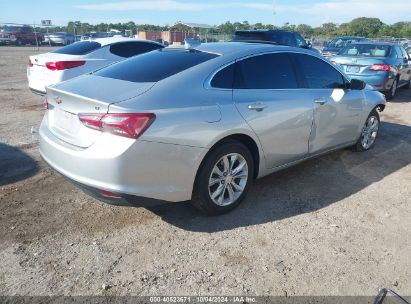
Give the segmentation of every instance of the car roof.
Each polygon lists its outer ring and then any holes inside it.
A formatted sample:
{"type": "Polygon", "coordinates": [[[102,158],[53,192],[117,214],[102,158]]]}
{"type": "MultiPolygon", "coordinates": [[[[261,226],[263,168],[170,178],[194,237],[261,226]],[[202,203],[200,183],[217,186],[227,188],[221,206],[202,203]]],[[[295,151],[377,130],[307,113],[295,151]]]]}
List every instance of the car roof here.
{"type": "Polygon", "coordinates": [[[253,30],[236,30],[235,33],[251,33],[255,32],[260,33],[276,33],[280,32],[287,33],[295,33],[295,31],[291,31],[279,29],[255,29],[253,30]]]}
{"type": "Polygon", "coordinates": [[[378,41],[373,41],[367,40],[369,41],[361,41],[353,43],[351,44],[358,44],[371,45],[369,44],[374,45],[386,45],[390,46],[399,45],[398,43],[386,42],[380,41],[382,42],[378,41]]]}
{"type": "Polygon", "coordinates": [[[339,39],[343,38],[348,39],[366,39],[364,40],[368,39],[368,38],[360,36],[338,36],[333,39],[339,39]]]}
{"type": "Polygon", "coordinates": [[[155,41],[139,39],[132,38],[119,36],[112,36],[114,37],[94,38],[96,39],[82,40],[83,41],[94,41],[100,43],[102,47],[103,46],[109,45],[121,42],[134,42],[132,41],[151,43],[161,45],[163,45],[160,43],[155,41]]]}
{"type": "Polygon", "coordinates": [[[220,42],[206,43],[193,47],[195,50],[223,55],[229,55],[239,53],[254,53],[276,51],[297,51],[303,53],[311,54],[315,54],[314,52],[300,48],[280,45],[252,42],[242,42],[240,41],[236,42],[220,42]]]}

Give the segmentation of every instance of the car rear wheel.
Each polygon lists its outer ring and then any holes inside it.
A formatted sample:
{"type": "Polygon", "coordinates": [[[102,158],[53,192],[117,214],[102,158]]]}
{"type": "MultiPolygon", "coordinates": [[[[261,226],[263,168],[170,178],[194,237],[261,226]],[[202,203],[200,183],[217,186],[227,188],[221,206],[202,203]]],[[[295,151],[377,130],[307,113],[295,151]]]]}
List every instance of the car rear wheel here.
{"type": "Polygon", "coordinates": [[[219,215],[227,212],[239,205],[246,195],[253,180],[254,165],[252,156],[249,150],[242,144],[236,141],[229,141],[212,150],[206,158],[199,170],[194,189],[192,202],[195,207],[209,215],[219,215]]]}
{"type": "Polygon", "coordinates": [[[359,139],[354,147],[353,147],[355,151],[363,152],[368,150],[371,149],[375,142],[378,133],[380,122],[380,118],[378,112],[374,109],[370,114],[367,119],[364,125],[359,139]]]}
{"type": "Polygon", "coordinates": [[[397,91],[398,86],[398,82],[397,78],[395,78],[391,87],[389,91],[385,94],[387,99],[389,100],[393,99],[397,91]]]}
{"type": "Polygon", "coordinates": [[[411,78],[406,85],[403,87],[406,89],[410,89],[411,87],[411,78]]]}

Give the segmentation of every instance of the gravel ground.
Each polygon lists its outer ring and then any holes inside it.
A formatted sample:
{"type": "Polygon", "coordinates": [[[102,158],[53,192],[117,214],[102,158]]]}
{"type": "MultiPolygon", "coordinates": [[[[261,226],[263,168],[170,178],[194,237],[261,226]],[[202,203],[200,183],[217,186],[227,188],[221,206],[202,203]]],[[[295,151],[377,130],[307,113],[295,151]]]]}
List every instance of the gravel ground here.
{"type": "Polygon", "coordinates": [[[134,207],[112,206],[92,199],[49,168],[40,160],[36,138],[29,132],[32,126],[37,128],[43,115],[42,98],[29,92],[25,73],[28,55],[38,52],[30,47],[0,47],[0,223],[0,295],[239,295],[375,295],[379,287],[391,288],[404,295],[411,295],[411,90],[401,90],[382,114],[382,127],[375,147],[367,153],[354,153],[348,150],[338,151],[256,181],[244,203],[234,211],[221,217],[205,217],[186,202],[151,206],[137,200],[134,207]],[[108,290],[103,290],[102,284],[112,285],[108,290]]]}

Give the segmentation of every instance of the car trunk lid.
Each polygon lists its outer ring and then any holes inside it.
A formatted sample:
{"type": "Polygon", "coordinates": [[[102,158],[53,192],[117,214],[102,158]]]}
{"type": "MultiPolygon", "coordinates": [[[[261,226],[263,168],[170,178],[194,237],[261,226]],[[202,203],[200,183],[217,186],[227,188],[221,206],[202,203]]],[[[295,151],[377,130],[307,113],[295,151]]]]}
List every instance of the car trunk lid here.
{"type": "Polygon", "coordinates": [[[336,57],[331,60],[339,65],[346,74],[351,75],[361,75],[365,76],[370,75],[374,75],[379,71],[374,71],[369,69],[375,64],[387,64],[387,58],[383,57],[336,57]]]}
{"type": "Polygon", "coordinates": [[[101,134],[102,132],[85,127],[78,118],[78,113],[86,113],[103,114],[107,113],[110,105],[132,98],[145,93],[155,84],[153,83],[137,83],[113,79],[91,75],[84,75],[62,83],[47,88],[48,116],[49,129],[60,139],[77,147],[86,148],[93,144],[101,134]]]}

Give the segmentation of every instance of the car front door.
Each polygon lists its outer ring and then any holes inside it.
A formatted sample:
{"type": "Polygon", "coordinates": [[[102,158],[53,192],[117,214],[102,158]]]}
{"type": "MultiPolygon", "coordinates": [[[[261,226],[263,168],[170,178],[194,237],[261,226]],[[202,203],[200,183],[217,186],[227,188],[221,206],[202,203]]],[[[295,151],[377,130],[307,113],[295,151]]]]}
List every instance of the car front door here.
{"type": "Polygon", "coordinates": [[[409,83],[411,78],[411,69],[409,57],[406,51],[403,47],[399,47],[400,50],[402,54],[402,71],[400,75],[400,84],[405,85],[409,83]]]}
{"type": "Polygon", "coordinates": [[[347,144],[356,141],[359,135],[360,116],[363,106],[363,91],[346,89],[348,82],[339,70],[331,64],[322,59],[307,54],[295,53],[293,57],[299,70],[299,74],[302,78],[304,83],[303,87],[307,97],[313,104],[314,109],[312,130],[309,141],[309,154],[315,154],[347,144]]]}
{"type": "Polygon", "coordinates": [[[308,156],[308,143],[313,117],[313,101],[307,98],[305,92],[299,89],[298,79],[289,54],[285,53],[271,53],[253,56],[237,61],[235,67],[233,91],[233,99],[238,110],[258,137],[263,148],[267,168],[272,168],[292,162],[308,156]]]}

